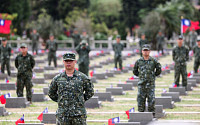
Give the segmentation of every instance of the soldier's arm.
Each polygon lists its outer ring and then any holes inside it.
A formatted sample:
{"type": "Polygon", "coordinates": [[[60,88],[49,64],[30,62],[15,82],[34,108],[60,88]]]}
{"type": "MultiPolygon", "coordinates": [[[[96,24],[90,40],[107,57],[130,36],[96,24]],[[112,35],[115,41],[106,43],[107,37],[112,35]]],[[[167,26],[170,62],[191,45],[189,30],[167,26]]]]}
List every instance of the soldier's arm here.
{"type": "Polygon", "coordinates": [[[139,76],[139,70],[138,72],[139,65],[138,67],[138,62],[137,60],[133,68],[133,73],[135,76],[139,76]]]}
{"type": "Polygon", "coordinates": [[[45,50],[47,50],[49,47],[48,41],[47,41],[45,50]]]}
{"type": "Polygon", "coordinates": [[[80,43],[75,49],[78,54],[80,50],[80,45],[81,47],[80,43]]]}
{"type": "Polygon", "coordinates": [[[195,54],[195,46],[193,49],[193,54],[195,54]]]}
{"type": "Polygon", "coordinates": [[[175,61],[176,63],[175,56],[175,50],[173,48],[172,55],[173,61],[175,61]]]}
{"type": "Polygon", "coordinates": [[[31,58],[31,68],[33,69],[35,65],[35,61],[32,55],[31,58]]]}
{"type": "Polygon", "coordinates": [[[56,50],[54,51],[58,51],[57,50],[58,46],[57,48],[58,45],[56,41],[55,43],[55,48],[56,50]]]}
{"type": "Polygon", "coordinates": [[[15,66],[17,69],[19,65],[18,64],[18,55],[15,59],[15,66]]]}
{"type": "Polygon", "coordinates": [[[161,64],[156,60],[155,59],[156,66],[155,67],[156,69],[155,74],[156,76],[160,75],[162,71],[161,66],[161,64]]]}
{"type": "Polygon", "coordinates": [[[83,84],[84,82],[83,86],[84,92],[84,100],[86,101],[91,98],[94,94],[94,86],[91,82],[90,79],[86,78],[88,79],[84,79],[83,84]]]}
{"type": "Polygon", "coordinates": [[[91,50],[90,46],[88,46],[86,47],[88,52],[92,51],[91,50]]]}
{"type": "Polygon", "coordinates": [[[56,79],[54,78],[51,83],[49,87],[48,95],[53,101],[57,102],[58,101],[58,97],[57,90],[58,89],[56,79]]]}
{"type": "Polygon", "coordinates": [[[11,47],[9,47],[8,50],[9,58],[11,55],[11,47]]]}

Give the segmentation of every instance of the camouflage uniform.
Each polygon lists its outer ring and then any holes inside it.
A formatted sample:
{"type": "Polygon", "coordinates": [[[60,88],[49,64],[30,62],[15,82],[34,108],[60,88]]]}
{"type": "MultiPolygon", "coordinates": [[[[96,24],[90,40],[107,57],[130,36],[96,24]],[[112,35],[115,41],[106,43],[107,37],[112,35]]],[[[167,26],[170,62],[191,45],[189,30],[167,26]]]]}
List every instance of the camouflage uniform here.
{"type": "Polygon", "coordinates": [[[86,41],[82,41],[81,43],[83,44],[79,44],[76,48],[77,53],[79,54],[79,58],[78,62],[79,66],[79,71],[80,71],[86,75],[88,76],[89,68],[89,62],[90,64],[89,59],[89,54],[90,50],[91,50],[89,46],[86,46],[86,41]]]}
{"type": "Polygon", "coordinates": [[[146,97],[148,100],[148,111],[151,112],[155,112],[155,77],[159,75],[160,75],[161,71],[161,64],[155,59],[151,57],[150,56],[148,60],[144,60],[144,59],[142,56],[141,58],[137,60],[133,69],[133,74],[139,77],[138,86],[138,93],[137,97],[138,105],[138,110],[139,112],[143,112],[145,111],[145,107],[146,97]]]}
{"type": "Polygon", "coordinates": [[[49,65],[50,67],[51,63],[52,58],[54,62],[54,66],[57,67],[57,59],[56,55],[57,47],[57,43],[55,39],[53,41],[49,40],[48,40],[46,45],[46,49],[49,49],[48,58],[49,65]]]}
{"type": "Polygon", "coordinates": [[[193,50],[195,58],[194,65],[194,70],[196,74],[198,70],[198,68],[200,65],[200,47],[196,46],[193,48],[193,50]]]}
{"type": "Polygon", "coordinates": [[[164,53],[163,49],[164,41],[164,35],[163,34],[161,35],[158,34],[156,37],[157,41],[157,47],[158,53],[161,49],[162,53],[163,55],[164,53]]]}
{"type": "Polygon", "coordinates": [[[10,76],[11,75],[10,68],[10,61],[11,51],[11,47],[7,44],[5,48],[3,45],[3,43],[0,47],[0,51],[1,61],[1,72],[4,73],[5,64],[6,66],[8,75],[10,76]]]}
{"type": "Polygon", "coordinates": [[[38,52],[38,46],[39,38],[39,34],[37,32],[36,34],[32,33],[31,35],[32,43],[32,52],[33,54],[35,50],[37,55],[38,52]]]}
{"type": "Polygon", "coordinates": [[[189,42],[190,48],[193,48],[196,44],[198,34],[194,31],[190,31],[189,34],[189,42]]]}
{"type": "Polygon", "coordinates": [[[74,47],[77,47],[79,45],[80,41],[80,34],[72,34],[72,36],[74,43],[74,47]]]}
{"type": "Polygon", "coordinates": [[[28,101],[31,101],[32,95],[32,89],[33,85],[31,81],[32,77],[32,69],[33,69],[35,64],[35,60],[34,60],[33,56],[27,53],[26,57],[21,54],[18,55],[15,60],[15,66],[18,70],[17,77],[17,90],[16,92],[18,97],[23,97],[23,90],[24,86],[26,87],[26,91],[27,95],[26,96],[28,101]]]}
{"type": "MultiPolygon", "coordinates": [[[[68,76],[67,76],[66,72],[61,73],[54,77],[50,85],[48,94],[51,99],[56,102],[58,102],[58,109],[56,113],[56,119],[57,125],[86,125],[86,121],[87,115],[84,103],[94,95],[93,85],[88,77],[82,73],[76,70],[75,69],[72,77],[68,76]]],[[[70,56],[65,54],[63,57],[66,58],[65,55],[70,56]]],[[[74,58],[75,60],[75,55],[74,58]]]]}
{"type": "Polygon", "coordinates": [[[86,42],[87,40],[87,42],[90,46],[90,42],[89,35],[81,35],[80,37],[82,42],[84,39],[86,42]]]}
{"type": "Polygon", "coordinates": [[[115,43],[112,45],[113,49],[113,50],[115,54],[114,56],[115,68],[117,68],[117,62],[119,62],[119,67],[122,71],[122,52],[124,48],[124,45],[121,43],[115,43]]]}
{"type": "Polygon", "coordinates": [[[184,46],[180,47],[179,48],[178,46],[174,48],[172,53],[173,59],[173,60],[175,63],[175,68],[174,66],[175,72],[175,83],[178,87],[179,85],[180,74],[181,76],[182,74],[182,86],[187,86],[187,74],[186,61],[190,60],[189,59],[189,50],[185,47],[184,46]]]}
{"type": "Polygon", "coordinates": [[[142,46],[149,43],[148,42],[146,39],[142,40],[142,38],[139,42],[140,50],[140,55],[142,58],[142,46]]]}

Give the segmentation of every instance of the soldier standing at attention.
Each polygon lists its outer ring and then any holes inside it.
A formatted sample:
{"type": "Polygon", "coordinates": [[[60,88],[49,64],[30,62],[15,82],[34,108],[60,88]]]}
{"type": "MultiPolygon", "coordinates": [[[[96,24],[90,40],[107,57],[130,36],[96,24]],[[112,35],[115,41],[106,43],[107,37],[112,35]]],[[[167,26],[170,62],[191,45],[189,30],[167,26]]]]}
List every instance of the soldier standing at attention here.
{"type": "Polygon", "coordinates": [[[15,67],[16,67],[18,71],[17,76],[17,88],[16,92],[18,97],[23,97],[23,90],[25,85],[26,89],[26,94],[28,95],[26,95],[28,102],[29,100],[31,104],[32,103],[31,98],[32,100],[32,89],[33,85],[31,81],[32,77],[32,69],[33,69],[35,65],[35,61],[32,55],[29,54],[28,51],[27,45],[24,43],[22,43],[20,47],[20,49],[21,53],[17,55],[16,59],[15,60],[15,67]]]}
{"type": "Polygon", "coordinates": [[[54,64],[54,67],[57,67],[57,60],[56,55],[57,47],[57,43],[55,39],[54,40],[54,35],[52,34],[50,34],[50,38],[47,42],[46,46],[46,50],[49,49],[48,58],[48,63],[49,67],[51,64],[51,60],[53,60],[54,64]]]}
{"type": "Polygon", "coordinates": [[[175,63],[175,68],[174,66],[175,72],[175,79],[174,83],[178,86],[179,86],[179,83],[180,75],[182,75],[182,86],[186,87],[187,85],[187,74],[186,61],[190,60],[189,59],[189,50],[184,46],[183,45],[183,36],[180,35],[177,41],[178,42],[178,46],[175,47],[172,52],[173,60],[175,63]]]}
{"type": "Polygon", "coordinates": [[[144,44],[148,44],[148,40],[147,42],[146,37],[144,33],[141,35],[141,38],[139,42],[140,50],[140,54],[142,58],[142,47],[144,44]]]}
{"type": "Polygon", "coordinates": [[[7,43],[7,39],[5,38],[2,39],[2,45],[1,43],[0,49],[1,63],[1,72],[4,73],[4,71],[5,65],[6,65],[8,76],[12,75],[11,74],[10,69],[10,60],[11,52],[11,48],[7,43]]]}
{"type": "Polygon", "coordinates": [[[198,68],[200,65],[200,39],[197,39],[197,46],[194,47],[193,50],[195,58],[194,65],[194,69],[195,73],[198,73],[198,68]]]}
{"type": "Polygon", "coordinates": [[[33,55],[35,50],[37,55],[38,53],[38,48],[39,38],[39,34],[38,34],[36,29],[33,29],[33,33],[31,34],[32,46],[32,51],[33,55]]]}
{"type": "Polygon", "coordinates": [[[164,43],[164,36],[160,30],[156,37],[157,41],[157,49],[159,54],[160,50],[162,51],[162,56],[164,53],[163,49],[164,43]]]}
{"type": "Polygon", "coordinates": [[[195,32],[195,29],[192,29],[192,31],[190,31],[188,35],[189,35],[189,43],[190,49],[194,48],[194,47],[196,44],[198,34],[195,32]]]}
{"type": "Polygon", "coordinates": [[[58,103],[58,109],[56,113],[56,124],[59,125],[86,125],[86,119],[87,115],[84,103],[94,95],[93,84],[91,83],[89,78],[84,74],[76,70],[75,67],[76,62],[75,55],[74,53],[67,53],[63,55],[63,62],[65,67],[65,71],[64,72],[59,74],[54,77],[50,85],[48,95],[52,100],[58,103]]]}
{"type": "Polygon", "coordinates": [[[121,36],[119,35],[117,35],[116,42],[118,43],[115,43],[112,45],[114,53],[115,53],[114,57],[115,67],[117,70],[117,64],[119,61],[119,67],[121,71],[122,69],[122,52],[124,48],[124,46],[121,42],[120,44],[121,36]]]}
{"type": "Polygon", "coordinates": [[[79,45],[80,41],[80,34],[79,34],[77,29],[75,28],[73,33],[72,36],[74,43],[74,47],[77,47],[79,45]]]}
{"type": "Polygon", "coordinates": [[[79,58],[78,62],[79,66],[79,71],[83,73],[88,76],[89,68],[89,53],[91,50],[89,46],[88,45],[87,41],[83,40],[82,41],[76,48],[76,52],[79,54],[79,58]]]}
{"type": "Polygon", "coordinates": [[[142,46],[142,53],[143,57],[139,57],[141,58],[137,60],[133,69],[133,74],[139,77],[138,86],[138,96],[137,94],[138,110],[139,112],[143,112],[145,111],[145,107],[146,97],[148,100],[148,110],[149,112],[153,112],[153,115],[155,115],[155,77],[159,75],[160,75],[161,71],[161,64],[155,59],[150,56],[150,45],[146,44],[142,46]]]}

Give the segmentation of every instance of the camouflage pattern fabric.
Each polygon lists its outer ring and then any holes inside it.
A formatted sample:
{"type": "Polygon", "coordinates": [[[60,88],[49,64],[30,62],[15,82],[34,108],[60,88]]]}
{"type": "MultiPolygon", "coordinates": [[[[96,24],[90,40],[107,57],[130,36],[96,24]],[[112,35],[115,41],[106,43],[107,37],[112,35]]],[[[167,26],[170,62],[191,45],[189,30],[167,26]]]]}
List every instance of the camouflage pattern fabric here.
{"type": "Polygon", "coordinates": [[[23,95],[23,90],[24,86],[26,87],[27,97],[28,101],[30,101],[32,96],[32,86],[33,86],[31,81],[32,77],[32,69],[33,69],[35,65],[35,61],[32,55],[31,55],[27,53],[26,57],[21,54],[18,55],[15,60],[15,66],[18,70],[17,77],[17,90],[16,92],[18,97],[22,97],[23,95]]]}
{"type": "Polygon", "coordinates": [[[87,125],[86,122],[86,117],[84,116],[78,116],[74,117],[57,117],[56,122],[57,125],[87,125]]]}
{"type": "Polygon", "coordinates": [[[35,50],[37,55],[38,52],[38,46],[39,38],[39,34],[37,32],[36,34],[32,33],[31,35],[32,45],[32,52],[33,54],[35,50]]]}
{"type": "Polygon", "coordinates": [[[3,47],[3,45],[0,46],[0,52],[1,66],[1,72],[4,73],[5,67],[6,65],[8,75],[10,76],[11,75],[10,68],[10,60],[11,52],[11,48],[7,43],[6,47],[3,47]]]}
{"type": "Polygon", "coordinates": [[[148,42],[146,39],[144,40],[141,39],[139,42],[140,50],[140,55],[142,58],[142,46],[149,43],[148,42]]]}
{"type": "Polygon", "coordinates": [[[121,43],[116,43],[112,45],[114,53],[115,53],[114,58],[115,68],[117,68],[117,63],[119,63],[119,67],[122,71],[122,52],[124,48],[124,45],[121,43]]]}
{"type": "Polygon", "coordinates": [[[161,49],[162,53],[163,54],[164,54],[163,50],[164,40],[164,35],[160,35],[162,36],[158,35],[156,36],[157,42],[157,47],[158,53],[161,49]]]}
{"type": "Polygon", "coordinates": [[[194,62],[194,70],[196,74],[198,70],[198,68],[200,65],[200,47],[196,46],[193,48],[193,50],[195,59],[194,62]]]}
{"type": "Polygon", "coordinates": [[[81,34],[72,34],[72,36],[74,43],[74,47],[77,47],[79,44],[81,40],[80,35],[81,34]]]}
{"type": "Polygon", "coordinates": [[[190,31],[188,35],[189,35],[189,42],[190,48],[193,48],[196,44],[198,34],[195,32],[190,31]]]}
{"type": "Polygon", "coordinates": [[[145,110],[145,105],[146,97],[148,100],[148,111],[151,112],[155,112],[155,77],[159,75],[160,75],[161,71],[161,64],[155,59],[151,57],[150,56],[148,60],[144,60],[144,59],[142,56],[141,58],[137,60],[133,69],[133,74],[139,77],[138,86],[138,94],[137,98],[138,104],[138,111],[140,112],[144,112],[145,110]]]}
{"type": "Polygon", "coordinates": [[[90,45],[90,40],[89,35],[82,35],[80,36],[81,40],[81,41],[86,40],[89,45],[90,45]]]}
{"type": "Polygon", "coordinates": [[[89,62],[90,64],[89,59],[89,52],[91,51],[90,47],[85,45],[86,44],[80,44],[76,47],[76,51],[79,55],[78,63],[79,67],[79,71],[83,73],[88,76],[89,68],[89,62]]]}
{"type": "Polygon", "coordinates": [[[52,59],[54,63],[54,67],[57,67],[57,59],[56,54],[57,48],[57,44],[56,40],[50,41],[49,39],[47,42],[46,49],[49,49],[48,58],[48,63],[50,67],[52,59]]]}
{"type": "Polygon", "coordinates": [[[50,85],[48,95],[53,101],[58,102],[58,109],[56,113],[57,123],[59,123],[59,121],[62,125],[63,121],[64,121],[66,125],[69,125],[65,122],[69,121],[65,118],[71,118],[70,122],[71,122],[75,124],[69,124],[72,125],[76,124],[79,125],[79,121],[80,122],[85,121],[82,117],[86,118],[86,110],[84,105],[85,101],[86,101],[91,98],[94,94],[94,87],[89,78],[84,74],[76,70],[75,69],[73,76],[71,77],[67,76],[66,72],[61,73],[54,77],[50,85]],[[74,123],[76,122],[78,122],[78,123],[74,123]],[[80,117],[80,121],[79,119],[80,117]]]}
{"type": "Polygon", "coordinates": [[[189,50],[185,47],[183,47],[185,46],[179,47],[178,46],[174,48],[172,52],[173,61],[175,62],[175,68],[174,66],[175,72],[175,81],[174,81],[177,86],[179,86],[179,83],[180,75],[182,75],[182,84],[183,86],[187,86],[187,72],[186,61],[190,60],[189,59],[189,50]]]}

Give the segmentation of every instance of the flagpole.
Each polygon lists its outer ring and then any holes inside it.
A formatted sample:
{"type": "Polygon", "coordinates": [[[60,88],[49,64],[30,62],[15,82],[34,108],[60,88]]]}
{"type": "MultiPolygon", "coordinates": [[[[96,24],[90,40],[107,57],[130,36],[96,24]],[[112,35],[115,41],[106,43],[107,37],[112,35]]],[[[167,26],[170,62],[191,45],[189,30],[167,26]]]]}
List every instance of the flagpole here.
{"type": "Polygon", "coordinates": [[[181,16],[181,35],[183,35],[183,24],[182,19],[183,21],[183,16],[181,16]]]}

